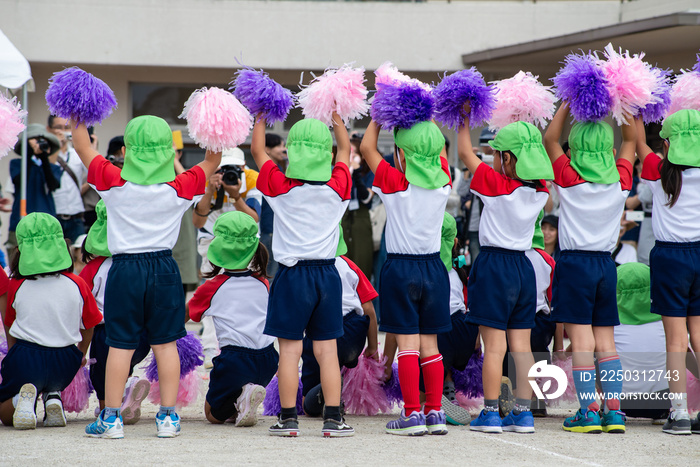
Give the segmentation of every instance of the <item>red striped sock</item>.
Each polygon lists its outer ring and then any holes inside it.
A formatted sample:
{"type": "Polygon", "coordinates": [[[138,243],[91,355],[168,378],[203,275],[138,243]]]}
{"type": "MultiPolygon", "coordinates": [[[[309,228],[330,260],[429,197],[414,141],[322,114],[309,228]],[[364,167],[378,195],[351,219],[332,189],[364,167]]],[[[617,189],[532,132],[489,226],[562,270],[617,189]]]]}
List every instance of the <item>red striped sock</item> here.
{"type": "Polygon", "coordinates": [[[401,390],[403,396],[405,416],[408,416],[413,413],[420,410],[420,400],[419,381],[420,377],[419,356],[419,351],[416,350],[398,351],[398,373],[401,390]]]}
{"type": "Polygon", "coordinates": [[[441,406],[444,378],[444,371],[443,358],[441,354],[437,354],[421,360],[421,367],[423,374],[425,389],[426,400],[424,412],[427,414],[431,410],[439,411],[441,406]]]}

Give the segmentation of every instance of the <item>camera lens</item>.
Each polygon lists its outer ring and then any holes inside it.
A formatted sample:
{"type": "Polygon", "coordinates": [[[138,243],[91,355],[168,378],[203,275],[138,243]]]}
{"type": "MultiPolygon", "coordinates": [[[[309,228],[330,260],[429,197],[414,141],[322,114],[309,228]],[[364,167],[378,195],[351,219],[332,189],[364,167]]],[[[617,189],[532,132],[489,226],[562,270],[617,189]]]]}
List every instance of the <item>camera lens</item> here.
{"type": "Polygon", "coordinates": [[[50,153],[50,149],[51,149],[49,142],[44,139],[39,139],[38,141],[38,145],[41,152],[42,153],[50,153]]]}

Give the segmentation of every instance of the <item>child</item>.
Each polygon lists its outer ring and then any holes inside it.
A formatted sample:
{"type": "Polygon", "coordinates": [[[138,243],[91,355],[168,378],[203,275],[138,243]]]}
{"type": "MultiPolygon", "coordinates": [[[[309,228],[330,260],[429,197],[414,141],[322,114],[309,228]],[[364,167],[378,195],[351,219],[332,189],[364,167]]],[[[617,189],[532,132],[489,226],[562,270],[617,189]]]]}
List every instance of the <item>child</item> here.
{"type": "Polygon", "coordinates": [[[45,410],[44,427],[67,426],[60,394],[71,382],[85,360],[93,328],[102,318],[88,287],[83,280],[71,273],[72,261],[60,224],[56,218],[46,213],[31,213],[19,222],[16,231],[19,251],[13,256],[9,285],[4,272],[0,275],[0,292],[8,291],[6,309],[2,308],[8,352],[2,362],[2,382],[0,386],[0,419],[3,424],[20,429],[34,429],[37,423],[35,408],[38,394],[42,394],[45,410]]]}
{"type": "MultiPolygon", "coordinates": [[[[100,200],[95,207],[96,218],[82,246],[82,260],[86,264],[79,275],[86,283],[91,290],[100,312],[104,314],[104,305],[105,287],[112,260],[107,243],[107,215],[104,201],[100,200]]],[[[90,346],[90,359],[95,359],[89,369],[91,383],[95,390],[99,405],[96,409],[96,417],[105,407],[105,371],[109,348],[105,343],[106,333],[104,319],[95,327],[90,346]]],[[[140,404],[148,395],[150,388],[149,380],[130,377],[127,383],[124,400],[121,406],[121,410],[123,422],[128,425],[137,423],[140,418],[140,404]]],[[[146,334],[142,333],[138,346],[131,359],[129,375],[131,375],[135,366],[146,358],[150,351],[146,334]]]]}
{"type": "Polygon", "coordinates": [[[426,121],[415,124],[409,129],[398,129],[394,131],[396,169],[391,166],[376,149],[380,127],[372,120],[361,143],[361,153],[375,176],[373,189],[385,204],[387,213],[386,238],[387,260],[382,269],[380,284],[381,331],[396,334],[398,349],[398,370],[404,407],[399,418],[388,423],[385,429],[389,434],[419,436],[427,433],[439,435],[447,434],[445,413],[441,409],[444,369],[437,343],[437,334],[451,330],[449,307],[449,280],[445,266],[440,259],[440,228],[451,187],[447,158],[441,156],[446,141],[435,123],[426,121]],[[421,412],[419,382],[422,369],[427,397],[425,407],[421,412]]]}
{"type": "Polygon", "coordinates": [[[230,419],[238,426],[252,426],[256,424],[256,410],[265,397],[265,388],[277,370],[279,356],[274,347],[274,338],[263,335],[267,315],[268,291],[269,285],[266,276],[268,252],[258,239],[258,229],[255,220],[247,214],[239,211],[231,211],[218,217],[213,227],[214,237],[206,253],[213,269],[206,277],[210,279],[199,287],[188,304],[187,318],[199,323],[203,316],[211,316],[221,348],[221,354],[214,358],[204,410],[207,420],[215,424],[221,424],[230,419]]]}
{"type": "Polygon", "coordinates": [[[85,124],[73,125],[73,146],[88,169],[88,181],[105,202],[108,214],[108,249],[112,254],[112,265],[107,279],[104,299],[106,332],[106,343],[110,348],[107,362],[105,388],[105,408],[96,421],[86,427],[86,434],[93,437],[110,438],[123,438],[123,425],[120,407],[132,357],[144,329],[148,334],[148,340],[157,361],[162,405],[156,417],[157,435],[163,438],[174,437],[180,434],[180,420],[174,409],[179,386],[180,368],[176,340],[186,334],[184,326],[185,305],[184,294],[177,265],[173,259],[171,251],[176,242],[183,213],[204,193],[206,181],[218,166],[222,154],[208,151],[203,162],[175,177],[172,133],[165,120],[152,116],[141,116],[131,120],[125,130],[125,162],[121,171],[92,149],[85,124]]]}
{"type": "Polygon", "coordinates": [[[566,419],[562,427],[565,431],[591,433],[625,431],[625,416],[620,410],[619,394],[622,390],[622,380],[616,376],[601,379],[601,387],[606,396],[603,411],[599,414],[599,406],[595,399],[596,370],[594,366],[594,350],[601,374],[621,375],[621,365],[615,347],[613,327],[619,325],[616,297],[616,267],[611,255],[617,241],[624,204],[632,185],[632,168],[635,155],[635,128],[627,124],[621,126],[623,140],[616,163],[613,148],[613,130],[606,122],[576,122],[572,128],[568,140],[571,151],[571,160],[565,156],[559,141],[569,110],[568,104],[563,103],[545,133],[545,145],[554,169],[555,185],[560,199],[559,242],[562,250],[556,266],[553,288],[552,317],[557,322],[563,323],[571,342],[573,354],[573,376],[581,408],[575,415],[566,419]]]}
{"type": "Polygon", "coordinates": [[[687,434],[700,431],[700,417],[691,422],[687,407],[686,368],[685,360],[689,333],[691,346],[697,352],[700,347],[700,283],[697,278],[700,271],[700,148],[700,111],[685,109],[668,116],[664,121],[660,135],[664,140],[664,159],[653,153],[647,145],[642,122],[637,120],[637,152],[643,162],[642,179],[650,188],[653,196],[652,223],[656,244],[650,254],[651,282],[651,311],[662,316],[666,339],[668,381],[670,393],[682,393],[683,398],[672,400],[672,412],[663,428],[664,432],[672,434],[687,434]]]}
{"type": "MultiPolygon", "coordinates": [[[[468,118],[465,122],[458,132],[458,149],[460,158],[473,175],[470,189],[484,203],[479,226],[480,253],[473,265],[469,276],[467,315],[468,321],[479,325],[480,334],[484,342],[484,357],[482,375],[484,394],[484,408],[477,419],[471,421],[470,430],[499,434],[503,431],[534,433],[534,420],[530,409],[531,389],[526,376],[534,361],[531,353],[530,336],[534,324],[537,300],[535,271],[524,251],[531,249],[536,219],[549,198],[544,179],[554,178],[541,141],[541,133],[533,124],[516,122],[503,127],[489,144],[495,149],[493,168],[483,163],[472,150],[468,118]],[[502,377],[502,368],[508,345],[515,362],[517,377],[515,406],[502,421],[498,412],[498,400],[502,377]]],[[[465,115],[469,108],[466,104],[465,115]]]]}
{"type": "Polygon", "coordinates": [[[341,381],[336,339],[343,335],[342,301],[342,287],[335,260],[339,236],[338,226],[350,200],[351,181],[348,167],[350,148],[349,137],[340,117],[333,113],[333,126],[337,144],[336,163],[332,170],[332,138],[328,127],[317,119],[305,119],[298,122],[290,129],[287,142],[289,165],[285,176],[265,152],[265,119],[258,115],[253,131],[251,150],[260,171],[256,186],[274,212],[273,254],[280,267],[272,283],[265,334],[278,337],[280,353],[278,379],[281,409],[278,420],[269,430],[272,436],[299,436],[296,406],[296,396],[298,388],[298,366],[302,351],[304,334],[313,341],[313,350],[320,367],[321,381],[325,401],[323,435],[329,437],[352,436],[355,430],[346,424],[340,412],[341,381]]]}

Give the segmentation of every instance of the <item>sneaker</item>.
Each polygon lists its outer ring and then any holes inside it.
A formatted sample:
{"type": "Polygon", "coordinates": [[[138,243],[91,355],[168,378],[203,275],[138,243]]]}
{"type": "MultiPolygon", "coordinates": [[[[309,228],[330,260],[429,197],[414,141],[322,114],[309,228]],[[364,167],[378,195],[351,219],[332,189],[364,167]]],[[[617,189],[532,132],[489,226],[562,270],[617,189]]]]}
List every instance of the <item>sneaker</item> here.
{"type": "Polygon", "coordinates": [[[587,410],[585,415],[580,408],[573,417],[566,418],[562,427],[565,431],[581,433],[593,433],[597,434],[602,432],[601,420],[598,411],[591,410],[587,410]]]}
{"type": "Polygon", "coordinates": [[[547,412],[547,408],[545,400],[535,399],[531,401],[531,410],[533,417],[542,418],[547,417],[548,413],[547,412]]]}
{"type": "Polygon", "coordinates": [[[446,426],[446,413],[442,410],[438,411],[434,410],[430,410],[425,416],[426,422],[425,421],[428,434],[435,435],[444,435],[448,433],[446,426]]]}
{"type": "Polygon", "coordinates": [[[692,433],[691,428],[691,422],[689,417],[687,413],[676,417],[676,413],[672,410],[666,422],[663,426],[662,431],[666,433],[677,435],[689,435],[692,433]]]}
{"type": "Polygon", "coordinates": [[[401,413],[398,419],[388,422],[386,426],[386,433],[404,436],[421,436],[427,433],[426,422],[425,416],[422,412],[418,411],[413,412],[409,417],[405,416],[405,409],[402,409],[401,413]]]}
{"type": "Polygon", "coordinates": [[[284,419],[283,421],[279,416],[277,422],[269,428],[269,434],[275,436],[292,437],[296,437],[300,435],[298,420],[297,418],[284,419]]]}
{"type": "Polygon", "coordinates": [[[470,430],[491,433],[502,433],[502,426],[501,419],[498,413],[499,412],[482,410],[478,418],[471,421],[470,424],[470,430]]]}
{"type": "Polygon", "coordinates": [[[698,413],[697,417],[691,421],[691,432],[694,434],[700,434],[700,413],[698,413]]]}
{"type": "Polygon", "coordinates": [[[23,430],[30,429],[35,429],[37,420],[35,409],[36,409],[36,402],[37,392],[36,388],[33,384],[27,383],[22,386],[19,392],[19,398],[13,414],[13,426],[17,429],[23,430]]]}
{"type": "Polygon", "coordinates": [[[515,407],[515,397],[512,388],[512,384],[509,378],[505,376],[502,377],[500,392],[498,400],[500,418],[504,417],[512,411],[515,407]]]}
{"type": "Polygon", "coordinates": [[[333,419],[325,419],[323,424],[322,433],[323,437],[346,437],[353,436],[355,433],[354,429],[345,423],[345,420],[341,417],[340,421],[333,419]]]}
{"type": "Polygon", "coordinates": [[[626,422],[626,417],[625,413],[619,410],[611,410],[607,413],[601,412],[600,414],[602,430],[607,433],[625,433],[626,431],[625,420],[626,422]]]}
{"type": "Polygon", "coordinates": [[[157,414],[155,420],[157,428],[157,438],[172,438],[180,435],[181,428],[180,423],[180,417],[174,412],[167,414],[157,414]]]}
{"type": "Polygon", "coordinates": [[[309,391],[304,398],[303,408],[304,410],[304,414],[311,417],[319,417],[322,415],[324,404],[325,406],[322,389],[320,384],[318,384],[309,390],[309,391]]]}
{"type": "Polygon", "coordinates": [[[512,411],[502,420],[501,427],[502,425],[502,431],[508,432],[527,433],[535,433],[533,413],[529,411],[522,412],[516,416],[512,411]]]}
{"type": "Polygon", "coordinates": [[[97,438],[114,439],[120,439],[124,438],[123,423],[121,416],[111,415],[108,419],[104,420],[105,410],[103,409],[97,418],[96,421],[86,426],[85,431],[86,435],[97,438]]]}
{"type": "Polygon", "coordinates": [[[213,360],[217,355],[217,350],[215,349],[204,349],[203,354],[204,352],[204,360],[203,365],[204,369],[209,370],[213,369],[213,360]]]}
{"type": "Polygon", "coordinates": [[[266,391],[262,386],[249,383],[243,386],[242,392],[237,400],[236,405],[237,415],[234,423],[236,427],[253,426],[257,423],[257,411],[258,407],[263,401],[265,397],[266,391]]]}
{"type": "Polygon", "coordinates": [[[61,399],[58,395],[50,395],[44,403],[44,418],[43,423],[44,427],[66,427],[67,422],[61,399]]]}
{"type": "Polygon", "coordinates": [[[447,423],[458,426],[468,425],[471,420],[471,416],[467,410],[461,407],[455,402],[451,402],[446,395],[443,394],[442,399],[442,409],[445,414],[447,423]]]}
{"type": "Polygon", "coordinates": [[[657,418],[653,418],[651,421],[652,425],[663,425],[665,424],[670,413],[670,410],[666,410],[665,412],[666,413],[661,416],[657,418]]]}
{"type": "Polygon", "coordinates": [[[124,399],[121,408],[121,413],[124,425],[133,425],[139,421],[141,414],[141,403],[148,396],[150,389],[150,383],[148,380],[135,377],[135,379],[130,378],[126,387],[124,399]]]}
{"type": "MultiPolygon", "coordinates": [[[[453,382],[449,381],[445,381],[445,383],[443,389],[443,397],[447,399],[450,402],[456,402],[456,392],[455,387],[453,382]]],[[[444,406],[444,401],[443,404],[444,406]]]]}

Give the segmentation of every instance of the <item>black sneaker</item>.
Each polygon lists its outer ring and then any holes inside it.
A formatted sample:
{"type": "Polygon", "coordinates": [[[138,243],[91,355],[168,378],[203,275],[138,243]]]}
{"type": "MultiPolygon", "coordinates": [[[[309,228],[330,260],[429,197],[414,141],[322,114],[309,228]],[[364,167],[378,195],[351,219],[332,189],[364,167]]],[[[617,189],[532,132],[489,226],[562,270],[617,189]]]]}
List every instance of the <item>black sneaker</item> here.
{"type": "Polygon", "coordinates": [[[547,417],[547,407],[545,401],[539,399],[535,399],[531,401],[531,411],[534,417],[542,418],[547,417]]]}
{"type": "Polygon", "coordinates": [[[309,390],[304,399],[303,410],[304,408],[304,414],[311,417],[321,417],[324,405],[324,401],[322,389],[320,384],[319,384],[309,390]]]}
{"type": "Polygon", "coordinates": [[[698,413],[697,417],[691,421],[691,432],[694,434],[700,434],[700,413],[698,413]]]}
{"type": "Polygon", "coordinates": [[[334,419],[325,419],[324,424],[322,429],[322,433],[324,437],[346,437],[353,436],[355,432],[354,429],[345,423],[344,418],[339,421],[334,419]]]}
{"type": "Polygon", "coordinates": [[[453,382],[445,382],[443,389],[443,396],[450,402],[455,402],[456,400],[456,390],[453,382]]]}
{"type": "Polygon", "coordinates": [[[676,435],[691,435],[691,423],[690,419],[686,416],[681,418],[674,418],[675,413],[672,411],[662,429],[663,432],[676,435]]]}
{"type": "Polygon", "coordinates": [[[269,428],[269,433],[274,436],[295,437],[299,436],[300,432],[299,428],[298,419],[294,418],[282,420],[281,418],[278,418],[277,422],[269,428]]]}
{"type": "Polygon", "coordinates": [[[512,384],[509,378],[503,375],[502,379],[500,392],[498,400],[499,410],[499,415],[503,418],[512,411],[515,407],[515,397],[512,388],[512,384]]]}

